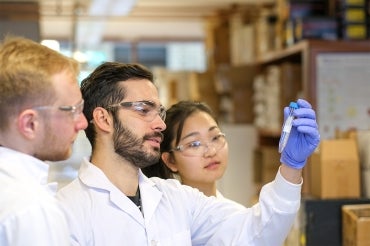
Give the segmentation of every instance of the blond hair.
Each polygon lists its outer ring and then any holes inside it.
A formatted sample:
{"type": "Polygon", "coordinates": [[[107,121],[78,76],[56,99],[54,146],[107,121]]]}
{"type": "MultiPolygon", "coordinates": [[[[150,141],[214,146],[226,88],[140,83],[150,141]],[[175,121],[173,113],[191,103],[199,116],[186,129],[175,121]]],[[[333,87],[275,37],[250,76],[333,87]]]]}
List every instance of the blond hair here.
{"type": "Polygon", "coordinates": [[[52,76],[61,72],[67,71],[77,76],[79,72],[79,67],[76,61],[61,54],[45,46],[31,40],[21,37],[7,36],[0,45],[0,129],[4,129],[8,124],[7,120],[13,115],[18,113],[25,109],[44,104],[52,103],[52,101],[55,96],[55,89],[52,83],[52,76]]]}

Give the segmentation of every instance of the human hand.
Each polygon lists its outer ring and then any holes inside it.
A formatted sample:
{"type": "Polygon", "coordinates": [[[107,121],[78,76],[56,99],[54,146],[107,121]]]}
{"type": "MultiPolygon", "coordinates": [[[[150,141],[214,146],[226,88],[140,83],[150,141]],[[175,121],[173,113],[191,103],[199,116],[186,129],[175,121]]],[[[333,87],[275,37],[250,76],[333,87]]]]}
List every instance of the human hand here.
{"type": "MultiPolygon", "coordinates": [[[[302,99],[298,99],[296,104],[300,105],[298,109],[294,110],[293,115],[295,117],[292,123],[292,127],[290,135],[286,146],[281,154],[280,162],[285,164],[293,168],[297,169],[301,169],[305,166],[307,159],[317,147],[320,141],[320,135],[318,130],[318,126],[316,120],[316,116],[315,112],[312,108],[311,104],[306,101],[302,99]]],[[[284,111],[284,118],[287,118],[289,112],[289,108],[285,106],[284,111]]]]}

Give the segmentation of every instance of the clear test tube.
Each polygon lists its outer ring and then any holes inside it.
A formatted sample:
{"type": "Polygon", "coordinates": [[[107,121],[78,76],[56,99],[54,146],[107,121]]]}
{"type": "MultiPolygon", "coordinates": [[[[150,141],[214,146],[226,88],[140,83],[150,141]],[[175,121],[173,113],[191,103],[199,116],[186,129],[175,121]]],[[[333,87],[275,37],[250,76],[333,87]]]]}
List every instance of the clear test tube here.
{"type": "Polygon", "coordinates": [[[289,138],[292,126],[292,122],[294,118],[293,113],[294,110],[299,108],[298,104],[295,102],[291,102],[289,105],[289,114],[284,123],[282,129],[282,131],[279,143],[279,153],[281,153],[284,149],[287,143],[288,139],[289,138]]]}

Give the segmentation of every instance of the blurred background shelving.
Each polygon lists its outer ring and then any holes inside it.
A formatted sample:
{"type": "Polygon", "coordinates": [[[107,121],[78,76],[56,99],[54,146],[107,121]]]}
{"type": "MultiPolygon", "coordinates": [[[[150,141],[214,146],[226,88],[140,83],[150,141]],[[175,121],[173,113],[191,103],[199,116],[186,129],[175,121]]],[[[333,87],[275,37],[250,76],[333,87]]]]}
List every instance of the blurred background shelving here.
{"type": "MultiPolygon", "coordinates": [[[[339,160],[338,154],[319,148],[316,158],[322,167],[328,167],[330,175],[320,168],[312,175],[309,164],[304,170],[303,204],[301,213],[287,241],[287,245],[340,245],[342,241],[340,218],[340,205],[348,203],[366,203],[370,195],[370,102],[368,98],[370,70],[370,0],[209,0],[205,1],[191,0],[34,0],[12,1],[0,0],[0,36],[10,33],[25,36],[38,41],[47,41],[57,50],[80,61],[82,70],[81,79],[103,61],[136,62],[146,65],[153,71],[163,105],[168,106],[180,100],[201,100],[207,102],[217,114],[220,123],[228,137],[230,145],[230,164],[224,177],[219,183],[219,189],[229,198],[249,206],[257,200],[260,187],[274,178],[280,161],[277,149],[283,117],[282,108],[298,98],[308,99],[317,111],[320,132],[326,146],[348,146],[335,149],[340,154],[355,146],[355,151],[339,160]],[[322,224],[315,224],[312,215],[318,216],[316,206],[335,211],[331,227],[336,232],[317,233],[316,229],[324,231],[322,224]],[[311,187],[321,179],[332,181],[329,186],[331,197],[321,197],[312,190],[322,192],[325,187],[311,187]],[[336,188],[352,178],[360,184],[348,193],[336,193],[336,188]],[[348,165],[352,167],[350,172],[343,171],[348,165]]],[[[52,166],[51,179],[59,181],[62,186],[75,177],[81,157],[90,154],[90,147],[82,132],[75,145],[74,155],[68,160],[52,166]]]]}

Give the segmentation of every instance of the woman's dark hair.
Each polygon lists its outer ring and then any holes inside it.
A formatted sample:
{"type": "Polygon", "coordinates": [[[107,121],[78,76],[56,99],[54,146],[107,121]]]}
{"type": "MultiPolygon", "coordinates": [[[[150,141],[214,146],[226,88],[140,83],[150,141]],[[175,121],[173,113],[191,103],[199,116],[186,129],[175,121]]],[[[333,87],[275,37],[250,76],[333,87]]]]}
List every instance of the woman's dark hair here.
{"type": "MultiPolygon", "coordinates": [[[[172,149],[171,142],[175,139],[175,146],[179,144],[181,138],[181,134],[184,126],[185,120],[190,116],[196,112],[204,112],[208,114],[217,122],[217,120],[211,108],[207,104],[203,102],[193,101],[180,101],[169,108],[166,112],[166,128],[163,132],[164,137],[160,147],[161,153],[168,152],[172,149]]],[[[149,177],[158,177],[166,179],[170,178],[174,178],[174,174],[165,164],[161,158],[160,158],[159,162],[143,169],[142,170],[145,175],[149,177]]]]}

